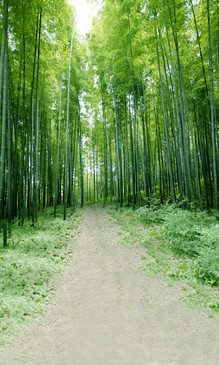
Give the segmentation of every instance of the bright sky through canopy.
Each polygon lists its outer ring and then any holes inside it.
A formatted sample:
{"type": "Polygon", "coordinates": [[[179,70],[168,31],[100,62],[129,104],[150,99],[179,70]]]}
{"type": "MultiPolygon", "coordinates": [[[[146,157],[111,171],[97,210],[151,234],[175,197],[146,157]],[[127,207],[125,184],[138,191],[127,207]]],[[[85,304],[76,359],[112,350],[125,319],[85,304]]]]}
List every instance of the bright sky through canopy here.
{"type": "Polygon", "coordinates": [[[100,5],[91,3],[85,0],[68,0],[70,4],[72,4],[76,9],[76,19],[77,27],[79,31],[82,35],[85,35],[90,29],[92,25],[92,17],[95,16],[100,8],[100,5]]]}

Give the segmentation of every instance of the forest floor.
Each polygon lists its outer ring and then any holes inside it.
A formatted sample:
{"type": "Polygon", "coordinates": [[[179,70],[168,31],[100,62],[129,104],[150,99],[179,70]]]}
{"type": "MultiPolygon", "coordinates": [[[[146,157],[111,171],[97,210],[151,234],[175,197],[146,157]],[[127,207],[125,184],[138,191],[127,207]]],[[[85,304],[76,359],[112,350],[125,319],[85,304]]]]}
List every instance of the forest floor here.
{"type": "Polygon", "coordinates": [[[171,365],[175,364],[196,365],[219,365],[218,339],[219,329],[218,317],[209,318],[207,314],[198,307],[190,307],[179,299],[180,295],[180,288],[176,285],[169,287],[167,283],[160,275],[148,275],[142,268],[142,257],[145,253],[145,248],[137,245],[126,246],[120,243],[121,229],[107,213],[104,209],[97,206],[86,207],[80,227],[80,235],[73,243],[73,253],[63,274],[58,274],[54,280],[57,288],[49,305],[46,312],[38,322],[35,320],[25,326],[12,345],[7,345],[0,355],[0,365],[22,364],[37,365],[148,365],[162,364],[171,365]]]}

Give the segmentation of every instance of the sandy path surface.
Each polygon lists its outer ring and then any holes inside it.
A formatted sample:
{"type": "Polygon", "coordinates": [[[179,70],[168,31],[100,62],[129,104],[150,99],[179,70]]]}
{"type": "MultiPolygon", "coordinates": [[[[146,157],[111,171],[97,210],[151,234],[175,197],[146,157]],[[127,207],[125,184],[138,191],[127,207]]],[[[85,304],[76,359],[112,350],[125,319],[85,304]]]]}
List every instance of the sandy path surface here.
{"type": "Polygon", "coordinates": [[[35,321],[27,325],[12,346],[7,347],[0,356],[0,364],[5,365],[19,364],[38,365],[151,365],[159,364],[212,365],[219,365],[218,338],[218,320],[209,318],[197,309],[192,309],[178,299],[178,289],[168,287],[166,283],[157,277],[148,277],[146,273],[140,270],[141,256],[144,251],[141,247],[127,247],[118,243],[118,235],[119,227],[112,222],[104,210],[99,207],[87,207],[81,225],[81,233],[77,241],[73,242],[74,252],[64,273],[59,278],[56,292],[46,314],[39,323],[35,321]]]}

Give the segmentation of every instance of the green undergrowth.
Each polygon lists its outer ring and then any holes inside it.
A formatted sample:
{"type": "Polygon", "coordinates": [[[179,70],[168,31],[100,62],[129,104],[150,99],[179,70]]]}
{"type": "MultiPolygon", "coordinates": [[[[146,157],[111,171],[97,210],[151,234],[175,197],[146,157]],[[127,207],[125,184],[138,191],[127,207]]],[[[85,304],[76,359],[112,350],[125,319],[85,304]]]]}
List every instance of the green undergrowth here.
{"type": "Polygon", "coordinates": [[[13,223],[12,237],[8,239],[8,248],[0,248],[0,344],[2,345],[10,340],[11,335],[15,334],[20,328],[23,322],[28,318],[35,317],[42,313],[51,296],[54,286],[51,282],[51,276],[55,273],[60,272],[67,261],[72,249],[68,242],[76,237],[82,211],[78,209],[73,215],[69,208],[67,215],[67,219],[63,222],[63,208],[57,208],[57,217],[53,219],[53,208],[46,208],[43,214],[39,214],[38,219],[38,223],[32,228],[30,222],[26,221],[23,227],[18,227],[18,222],[13,223]]]}
{"type": "Polygon", "coordinates": [[[219,283],[219,223],[217,213],[213,211],[212,216],[206,212],[184,210],[177,207],[168,205],[160,206],[157,202],[152,200],[149,206],[143,207],[135,211],[129,208],[122,208],[117,212],[112,208],[109,213],[114,217],[121,226],[124,231],[129,233],[123,235],[122,242],[126,244],[142,244],[146,249],[145,255],[142,259],[142,266],[147,272],[162,273],[171,280],[180,282],[183,293],[183,298],[192,303],[200,303],[209,309],[210,313],[218,312],[219,308],[219,293],[218,289],[219,283]]]}

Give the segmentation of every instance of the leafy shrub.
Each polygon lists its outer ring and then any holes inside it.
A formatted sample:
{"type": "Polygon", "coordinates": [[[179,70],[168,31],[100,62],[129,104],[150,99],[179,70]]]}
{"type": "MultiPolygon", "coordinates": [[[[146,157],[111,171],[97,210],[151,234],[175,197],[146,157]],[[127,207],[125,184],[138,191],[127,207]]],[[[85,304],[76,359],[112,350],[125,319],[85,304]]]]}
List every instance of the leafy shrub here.
{"type": "Polygon", "coordinates": [[[167,206],[161,206],[160,200],[156,198],[152,197],[153,198],[147,198],[146,201],[146,206],[144,207],[139,208],[137,211],[137,215],[140,221],[141,221],[147,224],[148,223],[160,223],[164,221],[164,215],[167,209],[167,206]]]}
{"type": "Polygon", "coordinates": [[[159,202],[152,198],[145,208],[140,208],[137,212],[138,219],[144,223],[149,224],[157,224],[161,226],[161,229],[159,234],[161,239],[167,240],[169,247],[178,255],[182,255],[191,259],[194,278],[199,281],[207,283],[213,286],[219,286],[219,226],[216,215],[209,215],[207,212],[182,210],[175,205],[170,206],[166,205],[160,206],[159,202]]]}
{"type": "Polygon", "coordinates": [[[188,211],[177,209],[175,209],[171,212],[165,216],[165,221],[162,227],[162,233],[164,238],[168,238],[170,247],[179,253],[183,253],[191,257],[193,257],[197,255],[199,251],[199,242],[201,234],[201,228],[197,221],[194,220],[194,214],[188,211]]]}
{"type": "Polygon", "coordinates": [[[194,262],[194,266],[195,278],[200,281],[210,284],[213,286],[219,286],[219,251],[218,249],[216,250],[210,247],[205,247],[200,250],[200,251],[199,255],[195,261],[194,262]]]}
{"type": "Polygon", "coordinates": [[[160,223],[164,221],[163,215],[161,210],[154,210],[151,208],[143,207],[138,209],[137,213],[139,220],[145,223],[160,223]]]}

